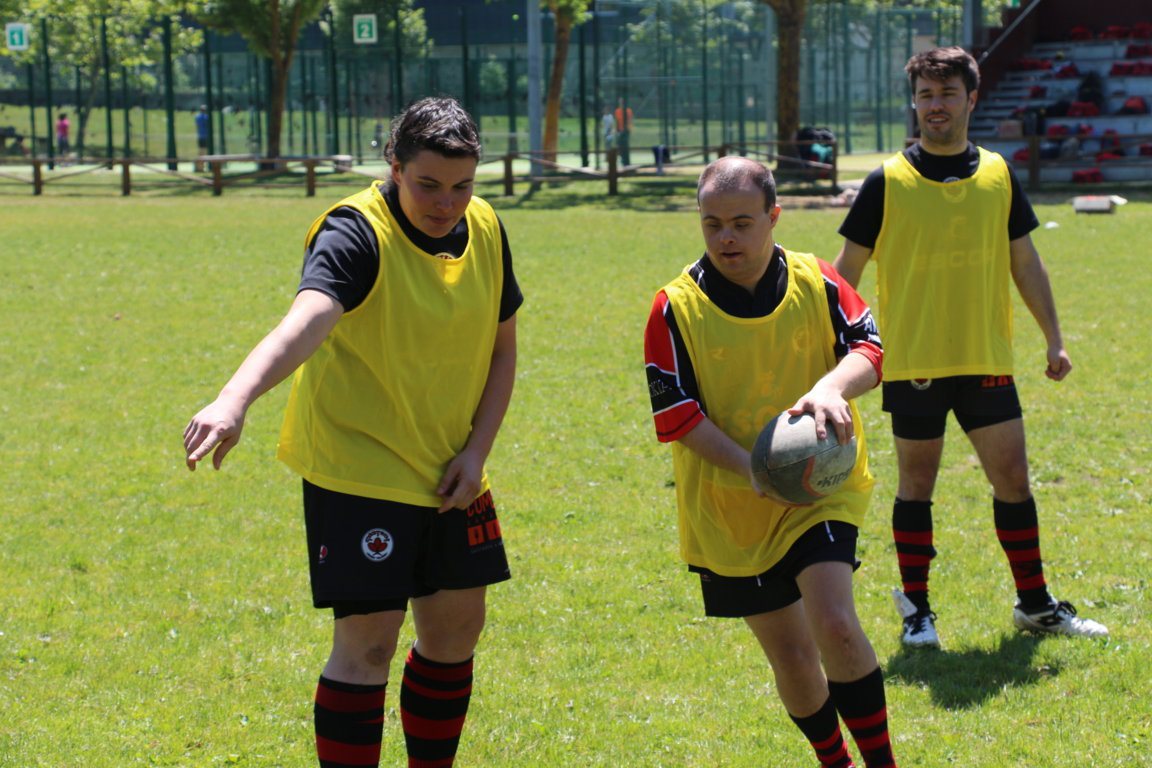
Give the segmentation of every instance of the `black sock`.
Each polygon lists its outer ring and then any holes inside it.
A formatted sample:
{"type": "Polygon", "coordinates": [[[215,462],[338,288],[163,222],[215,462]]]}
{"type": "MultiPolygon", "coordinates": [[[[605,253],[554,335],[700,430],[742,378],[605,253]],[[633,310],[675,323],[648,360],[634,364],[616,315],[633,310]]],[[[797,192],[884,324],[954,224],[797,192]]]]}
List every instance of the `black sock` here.
{"type": "Polygon", "coordinates": [[[850,731],[867,768],[895,768],[896,764],[893,757],[889,737],[883,676],[878,666],[873,672],[858,680],[844,683],[829,681],[828,685],[832,700],[846,726],[850,731]]]}
{"type": "Polygon", "coordinates": [[[935,557],[932,511],[932,501],[907,501],[897,498],[893,506],[892,521],[893,535],[904,594],[920,611],[930,610],[928,596],[928,580],[931,560],[935,557]]]}
{"type": "Polygon", "coordinates": [[[1051,602],[1043,572],[1043,564],[1040,548],[1037,511],[1034,499],[1030,498],[1023,502],[1009,503],[993,498],[994,518],[998,540],[1009,561],[1018,598],[1023,610],[1034,613],[1047,607],[1051,602]]]}
{"type": "Polygon", "coordinates": [[[321,768],[338,768],[344,766],[378,765],[381,746],[386,685],[360,685],[330,680],[321,675],[317,688],[314,709],[314,720],[317,755],[321,768]]]}
{"type": "Polygon", "coordinates": [[[855,768],[849,755],[842,734],[835,707],[830,697],[816,713],[802,718],[790,715],[791,719],[801,730],[812,746],[823,768],[855,768]]]}
{"type": "Polygon", "coordinates": [[[469,705],[473,676],[473,659],[458,663],[443,663],[426,660],[412,648],[405,664],[401,693],[401,716],[409,758],[409,768],[435,768],[452,765],[457,749],[469,705]]]}

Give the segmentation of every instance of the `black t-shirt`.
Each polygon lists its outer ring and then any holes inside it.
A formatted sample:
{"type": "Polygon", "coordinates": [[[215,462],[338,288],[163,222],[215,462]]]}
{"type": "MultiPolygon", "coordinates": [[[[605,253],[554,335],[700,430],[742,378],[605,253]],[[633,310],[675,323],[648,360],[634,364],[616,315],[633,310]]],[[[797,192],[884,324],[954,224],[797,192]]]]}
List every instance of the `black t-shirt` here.
{"type": "MultiPolygon", "coordinates": [[[[855,244],[874,249],[883,221],[885,182],[883,167],[878,167],[867,176],[838,233],[855,244]]],[[[904,150],[904,155],[919,174],[930,180],[943,183],[969,178],[974,175],[979,165],[979,150],[970,142],[965,152],[950,156],[933,155],[923,150],[920,144],[916,143],[904,150]]],[[[1015,240],[1028,234],[1039,226],[1037,217],[1012,168],[1008,165],[1011,188],[1011,205],[1008,222],[1008,240],[1015,240]]]]}
{"type": "MultiPolygon", "coordinates": [[[[359,211],[349,207],[338,207],[326,217],[306,251],[299,290],[310,289],[320,291],[340,302],[346,312],[360,305],[369,293],[376,280],[379,269],[379,257],[377,237],[371,225],[359,211]]],[[[418,248],[432,255],[447,253],[460,256],[467,246],[469,237],[466,218],[462,218],[452,232],[442,238],[432,238],[413,225],[402,211],[396,186],[382,181],[380,189],[391,213],[405,234],[418,248]]],[[[502,221],[500,227],[502,243],[503,282],[498,320],[503,321],[513,316],[524,300],[514,273],[510,249],[502,221]]]]}
{"type": "Polygon", "coordinates": [[[727,314],[741,318],[759,318],[769,316],[777,307],[788,289],[788,272],[783,250],[777,245],[764,273],[752,293],[725,278],[705,254],[690,269],[690,275],[714,304],[727,314]]]}

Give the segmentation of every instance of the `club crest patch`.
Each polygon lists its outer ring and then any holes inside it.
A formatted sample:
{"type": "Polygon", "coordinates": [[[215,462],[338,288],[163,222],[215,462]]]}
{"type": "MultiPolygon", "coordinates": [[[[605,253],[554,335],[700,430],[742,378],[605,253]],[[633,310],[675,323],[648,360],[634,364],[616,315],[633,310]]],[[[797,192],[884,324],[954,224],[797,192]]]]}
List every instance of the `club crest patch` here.
{"type": "Polygon", "coordinates": [[[393,550],[394,544],[393,538],[389,532],[380,528],[375,528],[368,531],[362,539],[362,551],[365,557],[374,562],[382,561],[390,556],[393,550]]]}

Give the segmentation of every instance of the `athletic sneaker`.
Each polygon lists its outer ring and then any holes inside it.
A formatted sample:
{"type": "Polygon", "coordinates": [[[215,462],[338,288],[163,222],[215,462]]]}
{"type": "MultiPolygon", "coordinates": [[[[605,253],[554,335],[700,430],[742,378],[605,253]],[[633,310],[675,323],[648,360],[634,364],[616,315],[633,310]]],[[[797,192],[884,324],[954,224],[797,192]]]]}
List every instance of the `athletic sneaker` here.
{"type": "Polygon", "coordinates": [[[1107,627],[1093,620],[1079,618],[1073,605],[1066,601],[1057,602],[1053,601],[1048,608],[1036,613],[1025,613],[1017,603],[1013,613],[1015,626],[1022,631],[1051,634],[1091,637],[1106,637],[1109,633],[1107,627]]]}
{"type": "Polygon", "coordinates": [[[905,646],[940,648],[940,642],[935,626],[936,615],[930,610],[921,610],[899,589],[894,589],[892,594],[895,605],[903,620],[902,642],[905,646]]]}

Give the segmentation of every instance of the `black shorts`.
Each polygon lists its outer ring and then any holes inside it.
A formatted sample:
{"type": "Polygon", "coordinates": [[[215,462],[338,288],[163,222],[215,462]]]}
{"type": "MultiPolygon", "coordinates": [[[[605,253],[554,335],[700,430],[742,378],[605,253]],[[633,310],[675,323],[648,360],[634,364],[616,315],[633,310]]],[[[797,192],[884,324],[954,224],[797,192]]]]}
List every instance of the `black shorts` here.
{"type": "Polygon", "coordinates": [[[856,526],[840,521],[830,521],[817,524],[801,535],[781,560],[771,568],[758,576],[746,577],[725,577],[703,567],[689,566],[689,570],[699,574],[706,616],[713,617],[742,618],[785,608],[799,600],[801,595],[796,579],[797,575],[810,565],[821,562],[844,562],[856,569],[860,564],[855,555],[858,532],[856,526]]]}
{"type": "Polygon", "coordinates": [[[944,437],[948,411],[954,412],[958,422],[965,432],[1022,417],[1022,411],[1013,376],[959,376],[936,379],[887,381],[882,386],[882,409],[891,414],[892,430],[896,437],[912,440],[929,440],[944,437]]]}
{"type": "Polygon", "coordinates": [[[467,510],[455,509],[440,514],[435,508],[345,494],[321,488],[304,480],[303,495],[313,605],[318,608],[334,607],[338,619],[344,615],[371,613],[384,610],[404,610],[410,598],[427,596],[443,589],[465,589],[497,583],[511,578],[500,527],[490,491],[477,498],[467,510]]]}
{"type": "Polygon", "coordinates": [[[198,138],[197,143],[198,148],[206,150],[208,147],[209,142],[207,137],[202,138],[198,138]]]}

